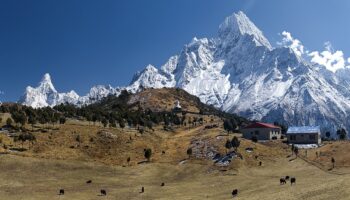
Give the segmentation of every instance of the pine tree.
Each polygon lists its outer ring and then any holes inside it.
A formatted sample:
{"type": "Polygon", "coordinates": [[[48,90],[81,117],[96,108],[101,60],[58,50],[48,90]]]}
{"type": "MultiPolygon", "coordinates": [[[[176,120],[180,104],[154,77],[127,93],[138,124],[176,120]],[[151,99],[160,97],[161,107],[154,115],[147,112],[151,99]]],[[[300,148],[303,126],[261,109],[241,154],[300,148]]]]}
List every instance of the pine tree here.
{"type": "Polygon", "coordinates": [[[225,148],[229,150],[232,148],[232,144],[230,140],[227,140],[225,144],[225,148]]]}
{"type": "Polygon", "coordinates": [[[224,128],[229,134],[232,130],[233,132],[233,128],[234,129],[231,121],[229,120],[225,120],[223,126],[224,124],[224,128]]]}
{"type": "Polygon", "coordinates": [[[239,146],[240,146],[240,142],[236,136],[235,135],[231,141],[231,144],[234,149],[235,147],[236,152],[239,146]]]}
{"type": "Polygon", "coordinates": [[[10,118],[9,117],[6,121],[6,125],[11,126],[12,126],[13,120],[10,118]]]}
{"type": "Polygon", "coordinates": [[[190,158],[193,152],[192,153],[192,148],[188,148],[186,154],[187,152],[187,154],[189,157],[190,158]]]}
{"type": "Polygon", "coordinates": [[[151,158],[152,154],[152,150],[150,149],[145,149],[144,154],[144,156],[148,161],[149,162],[151,158]]]}

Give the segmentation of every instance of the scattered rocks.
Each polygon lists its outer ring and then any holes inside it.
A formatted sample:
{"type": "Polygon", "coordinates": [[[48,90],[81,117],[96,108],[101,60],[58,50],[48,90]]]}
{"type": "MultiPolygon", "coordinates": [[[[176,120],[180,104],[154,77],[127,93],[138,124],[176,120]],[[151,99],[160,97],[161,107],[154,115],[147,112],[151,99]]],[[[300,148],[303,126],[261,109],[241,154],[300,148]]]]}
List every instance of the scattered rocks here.
{"type": "Polygon", "coordinates": [[[100,139],[103,141],[116,141],[118,138],[118,136],[110,132],[104,131],[99,131],[97,134],[97,135],[99,138],[100,139]]]}

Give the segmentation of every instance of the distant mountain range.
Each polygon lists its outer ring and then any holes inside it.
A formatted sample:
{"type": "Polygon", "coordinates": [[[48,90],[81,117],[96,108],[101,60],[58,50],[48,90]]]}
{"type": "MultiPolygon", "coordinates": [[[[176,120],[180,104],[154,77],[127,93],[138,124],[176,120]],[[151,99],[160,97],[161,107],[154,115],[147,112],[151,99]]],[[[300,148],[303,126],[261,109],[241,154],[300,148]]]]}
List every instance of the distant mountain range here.
{"type": "Polygon", "coordinates": [[[209,39],[205,38],[200,39],[194,38],[191,43],[187,44],[178,55],[172,56],[164,65],[159,68],[149,65],[142,71],[135,74],[130,85],[126,87],[97,86],[92,88],[89,94],[81,97],[73,91],[66,93],[60,93],[56,91],[47,73],[37,88],[27,87],[26,92],[19,102],[32,107],[54,106],[61,103],[71,103],[77,105],[91,104],[109,95],[119,95],[121,90],[125,89],[134,93],[144,88],[179,87],[200,98],[201,101],[231,113],[236,113],[247,118],[271,122],[277,121],[289,125],[320,125],[324,131],[334,131],[340,127],[350,128],[350,74],[349,69],[341,69],[334,73],[321,66],[311,64],[291,48],[285,47],[274,48],[259,29],[255,26],[243,12],[238,12],[226,18],[219,28],[217,37],[209,39]]]}

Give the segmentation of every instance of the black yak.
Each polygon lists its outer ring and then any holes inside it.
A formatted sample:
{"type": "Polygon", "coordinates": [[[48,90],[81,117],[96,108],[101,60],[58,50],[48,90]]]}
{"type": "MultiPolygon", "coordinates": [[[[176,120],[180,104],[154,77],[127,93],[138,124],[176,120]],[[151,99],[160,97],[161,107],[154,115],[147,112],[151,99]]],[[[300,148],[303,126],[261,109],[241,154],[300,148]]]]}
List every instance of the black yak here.
{"type": "Polygon", "coordinates": [[[106,196],[107,194],[106,190],[102,189],[101,190],[100,192],[102,196],[106,196]]]}
{"type": "Polygon", "coordinates": [[[290,179],[291,185],[296,184],[296,177],[295,179],[294,177],[290,179]]]}
{"type": "Polygon", "coordinates": [[[286,180],[284,178],[280,178],[280,185],[282,185],[286,184],[286,180]]]}
{"type": "Polygon", "coordinates": [[[234,197],[238,195],[238,190],[236,189],[235,188],[232,192],[232,196],[234,197]]]}

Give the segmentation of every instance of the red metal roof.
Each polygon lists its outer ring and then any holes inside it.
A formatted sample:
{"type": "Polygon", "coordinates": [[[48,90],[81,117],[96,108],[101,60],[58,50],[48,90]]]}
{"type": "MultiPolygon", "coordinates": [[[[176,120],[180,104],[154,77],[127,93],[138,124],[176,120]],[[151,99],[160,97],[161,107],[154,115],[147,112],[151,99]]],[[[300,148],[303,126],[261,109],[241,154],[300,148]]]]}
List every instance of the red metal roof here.
{"type": "Polygon", "coordinates": [[[255,128],[281,128],[272,124],[264,123],[260,122],[256,122],[254,123],[249,125],[244,128],[244,129],[255,128]]]}

